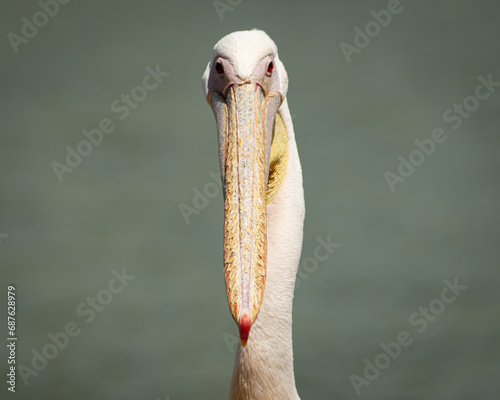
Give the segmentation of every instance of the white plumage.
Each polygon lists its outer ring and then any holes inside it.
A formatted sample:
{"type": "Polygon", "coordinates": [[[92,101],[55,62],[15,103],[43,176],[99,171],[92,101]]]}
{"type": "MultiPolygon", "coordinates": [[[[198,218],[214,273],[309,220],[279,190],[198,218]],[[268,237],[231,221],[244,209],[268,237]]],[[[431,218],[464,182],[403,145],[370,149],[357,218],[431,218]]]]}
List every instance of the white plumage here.
{"type": "MultiPolygon", "coordinates": [[[[277,47],[267,34],[258,30],[235,32],[222,38],[214,47],[214,60],[220,57],[228,61],[234,69],[233,73],[236,77],[225,78],[246,81],[259,79],[259,66],[262,60],[270,56],[273,60],[277,78],[264,83],[268,92],[273,91],[279,92],[283,100],[278,110],[286,128],[287,138],[287,162],[283,180],[272,202],[267,205],[267,275],[264,293],[259,314],[252,326],[248,344],[244,347],[238,346],[230,389],[229,399],[294,399],[299,399],[295,384],[293,361],[292,334],[292,305],[297,270],[302,247],[303,225],[305,210],[301,167],[295,139],[292,121],[286,98],[288,83],[287,73],[278,56],[277,47]]],[[[206,97],[210,96],[214,61],[207,66],[201,82],[206,97]]]]}

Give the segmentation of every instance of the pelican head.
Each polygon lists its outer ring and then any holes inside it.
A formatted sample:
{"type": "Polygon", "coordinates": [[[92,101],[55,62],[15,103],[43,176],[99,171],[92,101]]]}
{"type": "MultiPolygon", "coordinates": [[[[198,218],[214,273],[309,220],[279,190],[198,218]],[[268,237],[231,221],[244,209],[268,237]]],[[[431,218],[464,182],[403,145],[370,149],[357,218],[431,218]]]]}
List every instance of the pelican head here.
{"type": "Polygon", "coordinates": [[[272,201],[273,193],[269,188],[278,186],[279,174],[274,174],[272,167],[276,126],[281,120],[278,111],[286,95],[288,79],[284,68],[278,57],[276,45],[265,32],[257,30],[233,32],[222,38],[214,47],[213,58],[208,64],[202,79],[204,94],[213,111],[217,123],[220,168],[224,194],[224,268],[226,291],[231,314],[238,326],[242,347],[246,345],[252,325],[258,316],[263,298],[266,279],[267,253],[267,205],[272,201]]]}

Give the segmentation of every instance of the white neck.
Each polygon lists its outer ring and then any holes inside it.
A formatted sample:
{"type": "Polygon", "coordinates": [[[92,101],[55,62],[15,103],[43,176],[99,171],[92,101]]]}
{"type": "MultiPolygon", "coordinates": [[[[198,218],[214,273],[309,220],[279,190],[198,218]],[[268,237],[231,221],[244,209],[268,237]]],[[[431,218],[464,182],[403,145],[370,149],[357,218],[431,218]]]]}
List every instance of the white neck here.
{"type": "Polygon", "coordinates": [[[286,99],[279,110],[285,125],[288,137],[288,153],[285,177],[275,197],[267,209],[267,238],[268,244],[266,285],[262,305],[258,316],[250,331],[250,335],[246,348],[238,346],[231,384],[229,399],[248,400],[277,399],[288,400],[300,400],[296,389],[293,368],[292,325],[292,312],[294,288],[302,244],[304,212],[305,214],[301,166],[296,146],[291,118],[286,99]]]}

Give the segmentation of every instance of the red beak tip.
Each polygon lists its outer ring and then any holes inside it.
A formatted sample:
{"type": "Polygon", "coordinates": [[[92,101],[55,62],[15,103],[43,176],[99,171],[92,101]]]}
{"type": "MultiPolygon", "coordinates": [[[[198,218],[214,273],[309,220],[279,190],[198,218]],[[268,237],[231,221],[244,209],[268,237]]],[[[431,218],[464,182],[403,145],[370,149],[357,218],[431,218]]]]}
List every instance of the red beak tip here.
{"type": "Polygon", "coordinates": [[[249,315],[245,313],[241,316],[239,326],[239,332],[241,344],[242,347],[245,347],[247,343],[250,331],[251,325],[251,320],[249,315]]]}

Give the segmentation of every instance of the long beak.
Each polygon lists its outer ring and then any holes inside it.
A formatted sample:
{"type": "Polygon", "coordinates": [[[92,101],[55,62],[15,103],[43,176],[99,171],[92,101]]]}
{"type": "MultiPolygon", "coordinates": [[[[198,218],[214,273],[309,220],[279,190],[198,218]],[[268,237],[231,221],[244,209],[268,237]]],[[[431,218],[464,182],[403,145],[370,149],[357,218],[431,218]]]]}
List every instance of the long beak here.
{"type": "Polygon", "coordinates": [[[224,189],[224,267],[226,290],[230,311],[239,328],[241,344],[245,346],[249,337],[251,327],[258,315],[263,299],[266,276],[267,239],[266,192],[274,117],[281,102],[280,96],[275,93],[266,97],[259,85],[252,83],[237,85],[231,85],[227,90],[224,97],[218,94],[211,94],[210,102],[217,120],[219,143],[220,166],[224,189]]]}

